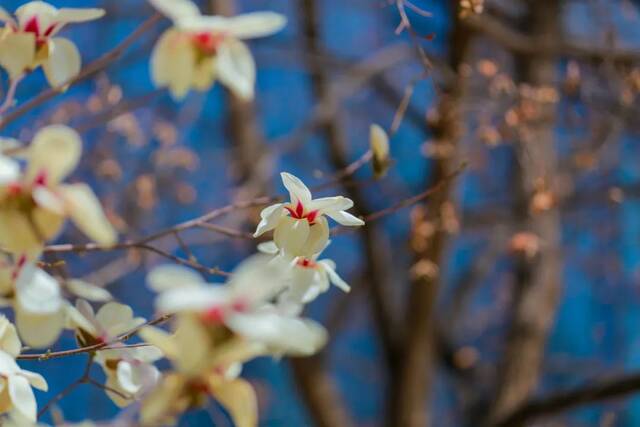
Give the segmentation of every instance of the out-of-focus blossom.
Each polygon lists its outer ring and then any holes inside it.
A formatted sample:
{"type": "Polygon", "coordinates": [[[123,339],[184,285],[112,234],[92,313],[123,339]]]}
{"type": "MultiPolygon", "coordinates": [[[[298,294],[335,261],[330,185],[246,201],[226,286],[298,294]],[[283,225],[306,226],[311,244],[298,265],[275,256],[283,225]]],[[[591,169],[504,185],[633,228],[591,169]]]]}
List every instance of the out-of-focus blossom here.
{"type": "Polygon", "coordinates": [[[11,354],[0,350],[0,414],[17,413],[17,418],[23,418],[30,423],[35,423],[37,416],[37,404],[32,388],[33,387],[47,392],[48,386],[44,378],[40,375],[31,371],[23,370],[19,367],[11,354]]]}
{"type": "Polygon", "coordinates": [[[99,200],[88,185],[81,183],[65,184],[61,181],[76,167],[81,155],[82,142],[79,135],[71,128],[60,125],[54,125],[43,128],[36,134],[26,153],[28,163],[25,171],[17,178],[12,172],[6,175],[11,179],[0,180],[0,246],[15,253],[26,253],[33,256],[39,252],[44,242],[55,237],[60,231],[66,218],[70,218],[85,234],[98,243],[107,246],[116,242],[116,233],[103,212],[99,200]]]}
{"type": "MultiPolygon", "coordinates": [[[[293,314],[299,314],[302,310],[303,306],[314,300],[322,293],[326,292],[332,283],[345,292],[349,292],[351,288],[335,271],[336,267],[335,262],[330,259],[317,260],[320,254],[317,254],[311,257],[298,257],[293,260],[289,277],[287,281],[287,289],[279,295],[278,301],[280,306],[287,312],[293,314]]],[[[277,255],[280,252],[274,242],[264,242],[257,246],[261,252],[273,255],[277,255]]]]}
{"type": "Polygon", "coordinates": [[[274,230],[274,241],[280,250],[292,257],[300,256],[311,257],[322,250],[326,246],[329,236],[329,228],[326,216],[345,226],[362,226],[365,222],[345,211],[353,206],[353,201],[342,196],[313,199],[310,191],[300,179],[284,171],[281,175],[284,185],[290,193],[290,202],[275,204],[264,209],[261,213],[261,220],[254,234],[255,238],[270,230],[274,230]]]}
{"type": "Polygon", "coordinates": [[[217,326],[223,325],[242,337],[266,346],[274,353],[312,354],[322,346],[326,339],[326,332],[319,324],[307,319],[302,319],[279,312],[269,301],[286,288],[286,270],[277,263],[270,262],[266,256],[257,255],[246,260],[235,270],[230,279],[225,285],[208,284],[190,270],[176,266],[162,267],[151,273],[149,280],[151,287],[161,292],[156,302],[157,309],[164,313],[195,313],[205,325],[217,326]],[[164,275],[171,277],[172,282],[168,283],[164,275]],[[179,271],[184,271],[182,280],[179,271]]]}
{"type": "Polygon", "coordinates": [[[77,300],[75,310],[69,310],[69,328],[75,330],[76,338],[81,346],[88,346],[97,344],[113,342],[120,335],[130,332],[145,322],[145,319],[141,317],[134,317],[133,310],[127,305],[115,302],[110,302],[104,305],[95,313],[91,305],[86,300],[77,300]]]}
{"type": "Polygon", "coordinates": [[[174,26],[162,35],[152,53],[151,64],[152,78],[157,87],[168,87],[174,99],[182,99],[192,88],[201,91],[206,91],[218,80],[238,96],[245,99],[253,99],[256,73],[256,69],[253,57],[248,48],[241,40],[267,36],[281,30],[286,22],[286,17],[272,12],[257,12],[231,17],[201,15],[197,6],[189,0],[149,0],[153,6],[173,21],[174,26]]]}
{"type": "Polygon", "coordinates": [[[56,87],[63,85],[78,74],[81,68],[81,58],[77,48],[74,43],[67,39],[54,36],[67,24],[85,22],[97,19],[104,15],[104,9],[86,9],[64,8],[58,9],[48,3],[40,1],[32,1],[18,8],[15,12],[15,18],[5,10],[0,7],[0,21],[4,22],[5,26],[0,33],[0,66],[6,69],[12,79],[18,78],[24,73],[42,66],[47,79],[51,86],[56,87]]]}
{"type": "Polygon", "coordinates": [[[374,173],[377,178],[383,177],[387,172],[391,163],[389,155],[389,138],[385,130],[377,124],[372,124],[370,128],[370,148],[372,155],[374,173]]]}
{"type": "Polygon", "coordinates": [[[15,266],[6,258],[0,258],[0,306],[12,306],[14,310],[17,329],[22,340],[31,347],[43,348],[52,344],[60,334],[64,327],[67,302],[62,297],[58,281],[33,263],[28,262],[23,256],[15,266]]]}
{"type": "Polygon", "coordinates": [[[153,346],[127,347],[121,344],[121,348],[114,348],[98,351],[95,360],[102,367],[106,377],[106,394],[118,407],[123,407],[142,397],[156,386],[160,378],[160,372],[152,363],[164,357],[159,348],[153,346]]]}
{"type": "Polygon", "coordinates": [[[0,351],[3,351],[11,356],[15,359],[19,355],[21,351],[21,344],[15,327],[4,315],[0,315],[0,351]]]}

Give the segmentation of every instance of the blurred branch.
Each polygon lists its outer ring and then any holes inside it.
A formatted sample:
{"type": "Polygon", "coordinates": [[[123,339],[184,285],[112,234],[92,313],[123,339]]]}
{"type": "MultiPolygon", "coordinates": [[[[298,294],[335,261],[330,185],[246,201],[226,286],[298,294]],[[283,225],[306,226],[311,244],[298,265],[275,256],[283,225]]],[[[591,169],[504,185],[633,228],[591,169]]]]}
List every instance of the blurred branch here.
{"type": "MultiPolygon", "coordinates": [[[[433,367],[437,347],[435,313],[435,303],[437,298],[442,270],[442,259],[448,237],[446,206],[451,203],[452,183],[447,177],[459,174],[464,166],[455,169],[456,155],[436,157],[430,165],[428,182],[432,185],[441,185],[441,191],[417,209],[412,219],[411,244],[414,255],[414,262],[411,272],[411,283],[405,308],[406,315],[402,330],[406,334],[403,338],[400,357],[392,375],[390,406],[386,425],[390,427],[423,427],[431,424],[429,407],[426,402],[434,378],[433,367]]],[[[431,125],[434,140],[457,148],[462,128],[460,106],[463,95],[463,76],[459,74],[457,79],[444,86],[437,107],[437,121],[431,125]]],[[[457,72],[468,50],[471,34],[457,22],[459,2],[455,0],[451,2],[455,18],[450,38],[448,66],[457,72]]],[[[405,27],[410,29],[411,24],[401,8],[402,1],[397,1],[405,27]]]]}
{"type": "MultiPolygon", "coordinates": [[[[80,82],[87,79],[102,70],[121,57],[126,50],[141,37],[158,23],[162,18],[161,14],[156,13],[145,21],[129,35],[111,50],[100,57],[83,68],[79,74],[64,85],[65,88],[69,86],[80,82]]],[[[4,129],[7,125],[26,114],[37,107],[65,91],[58,88],[49,88],[17,108],[0,120],[0,130],[4,129]]]]}
{"type": "MultiPolygon", "coordinates": [[[[314,112],[314,116],[319,112],[328,111],[327,115],[320,114],[322,119],[320,128],[325,138],[330,160],[336,170],[342,170],[349,166],[346,137],[340,121],[340,104],[335,94],[342,93],[340,85],[332,85],[328,74],[322,64],[312,58],[324,54],[320,32],[319,11],[320,2],[316,0],[303,0],[298,7],[303,30],[306,37],[306,49],[311,55],[306,62],[310,72],[313,92],[320,101],[314,112]]],[[[392,366],[395,358],[394,321],[389,304],[390,299],[386,296],[390,273],[387,267],[387,249],[381,245],[380,230],[370,225],[363,228],[361,235],[367,261],[366,278],[372,302],[374,320],[382,343],[383,352],[387,366],[392,366]]],[[[346,195],[354,201],[356,213],[364,217],[368,215],[366,199],[357,187],[345,187],[346,195]]],[[[372,73],[365,67],[366,72],[360,80],[361,84],[370,80],[372,73]]],[[[374,62],[378,65],[387,61],[378,61],[374,62]]]]}
{"type": "Polygon", "coordinates": [[[589,44],[563,40],[561,37],[550,39],[527,35],[513,28],[487,12],[479,15],[471,15],[462,21],[465,26],[491,39],[514,54],[544,56],[565,56],[587,61],[600,62],[607,60],[624,63],[633,63],[640,62],[640,51],[611,46],[596,46],[589,44]]]}
{"type": "Polygon", "coordinates": [[[555,392],[549,395],[527,401],[493,425],[493,427],[516,427],[540,417],[554,414],[583,405],[624,397],[630,394],[640,392],[640,372],[635,372],[614,378],[601,380],[566,391],[555,392]]]}
{"type": "MultiPolygon", "coordinates": [[[[488,411],[489,424],[501,419],[525,401],[538,383],[548,333],[554,319],[560,291],[561,263],[559,251],[560,239],[559,232],[560,222],[558,206],[536,204],[536,200],[553,190],[558,175],[554,133],[556,107],[554,103],[536,102],[535,107],[537,112],[536,119],[524,124],[530,132],[523,133],[518,145],[520,164],[515,191],[518,196],[514,216],[521,231],[520,239],[536,246],[532,254],[521,249],[516,255],[515,285],[504,354],[497,368],[498,383],[488,411]]],[[[554,0],[538,0],[528,3],[529,12],[526,18],[533,38],[547,44],[556,43],[562,33],[561,2],[554,0]]],[[[557,64],[553,57],[524,55],[518,57],[518,79],[538,88],[555,88],[557,64]]]]}

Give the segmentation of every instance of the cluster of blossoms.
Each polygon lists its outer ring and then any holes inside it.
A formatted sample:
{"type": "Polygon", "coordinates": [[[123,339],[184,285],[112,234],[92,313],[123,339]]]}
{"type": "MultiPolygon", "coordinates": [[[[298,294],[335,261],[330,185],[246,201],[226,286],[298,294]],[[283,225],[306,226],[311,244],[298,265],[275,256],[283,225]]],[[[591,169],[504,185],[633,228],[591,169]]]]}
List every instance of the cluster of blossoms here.
{"type": "MultiPolygon", "coordinates": [[[[251,384],[240,377],[243,363],[260,356],[311,355],[323,347],[328,335],[321,325],[302,316],[304,306],[329,289],[331,283],[348,293],[349,285],[337,275],[334,261],[318,257],[331,241],[328,218],[344,226],[361,226],[365,222],[347,212],[354,202],[341,196],[313,199],[310,190],[295,175],[281,173],[291,200],[264,208],[254,237],[273,231],[273,240],[258,245],[259,253],[241,262],[225,284],[206,283],[199,274],[182,266],[166,265],[151,269],[147,281],[157,296],[155,303],[157,313],[172,319],[170,331],[151,326],[128,306],[114,301],[107,290],[78,280],[56,277],[44,270],[39,260],[48,242],[57,238],[69,218],[94,243],[107,248],[117,242],[117,235],[90,186],[82,183],[65,183],[65,179],[76,167],[82,155],[82,140],[75,130],[63,125],[52,125],[39,130],[28,145],[12,139],[0,139],[0,307],[10,308],[15,324],[0,316],[0,417],[0,425],[35,426],[38,411],[32,387],[47,390],[47,383],[40,375],[21,369],[16,362],[24,343],[30,348],[49,348],[66,328],[74,332],[79,348],[91,348],[89,362],[99,364],[106,378],[103,390],[120,408],[139,401],[140,425],[160,426],[177,420],[184,411],[200,406],[211,397],[225,407],[238,427],[251,427],[257,424],[257,398],[251,384]],[[161,373],[153,363],[164,357],[171,361],[171,370],[161,373]],[[121,342],[137,332],[146,343],[126,345],[121,342]],[[68,297],[77,297],[74,305],[68,297]]],[[[287,22],[283,16],[269,12],[251,13],[234,17],[204,16],[189,0],[149,0],[152,5],[174,23],[172,27],[162,34],[151,56],[151,77],[158,87],[167,87],[175,99],[182,99],[191,89],[208,90],[217,79],[239,98],[250,99],[254,94],[256,68],[252,55],[242,40],[270,35],[280,30],[287,22]]],[[[101,18],[104,10],[60,8],[35,0],[15,10],[15,17],[0,7],[0,63],[14,83],[41,65],[51,86],[63,88],[79,74],[82,60],[73,42],[55,36],[65,25],[101,18]]]]}

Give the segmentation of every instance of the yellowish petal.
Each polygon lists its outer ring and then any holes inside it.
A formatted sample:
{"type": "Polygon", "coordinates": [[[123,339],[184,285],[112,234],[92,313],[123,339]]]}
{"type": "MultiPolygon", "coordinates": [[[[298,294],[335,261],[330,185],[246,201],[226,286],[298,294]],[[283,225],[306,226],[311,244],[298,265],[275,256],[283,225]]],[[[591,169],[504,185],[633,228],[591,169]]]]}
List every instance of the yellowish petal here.
{"type": "Polygon", "coordinates": [[[196,64],[196,54],[191,41],[188,35],[179,31],[174,29],[170,29],[161,36],[152,53],[151,60],[151,68],[152,80],[157,87],[168,87],[173,97],[178,100],[183,99],[188,92],[194,80],[194,71],[196,64]]]}
{"type": "Polygon", "coordinates": [[[26,180],[32,181],[41,174],[44,174],[47,184],[51,185],[59,182],[71,172],[77,165],[80,159],[82,148],[82,142],[78,133],[69,127],[62,125],[51,125],[40,130],[35,136],[29,149],[28,156],[28,167],[26,173],[26,180]]]}
{"type": "Polygon", "coordinates": [[[232,35],[240,39],[254,38],[267,36],[275,33],[281,30],[286,24],[287,20],[285,16],[274,12],[253,12],[229,18],[229,30],[232,35]]]}
{"type": "Polygon", "coordinates": [[[256,427],[258,419],[258,409],[256,393],[251,384],[245,380],[241,379],[237,379],[232,381],[216,384],[212,388],[213,397],[228,411],[236,427],[256,427]]]}
{"type": "Polygon", "coordinates": [[[254,95],[254,89],[256,77],[256,66],[252,55],[246,44],[234,39],[230,39],[221,45],[217,54],[216,68],[218,77],[221,83],[227,87],[238,97],[244,99],[252,99],[254,95]]]}
{"type": "Polygon", "coordinates": [[[0,64],[8,73],[11,79],[17,78],[34,65],[36,57],[36,41],[33,33],[7,33],[0,40],[0,64]]]}
{"type": "Polygon", "coordinates": [[[94,241],[102,245],[107,246],[115,244],[117,240],[117,235],[113,227],[105,215],[98,199],[89,186],[84,183],[75,184],[60,186],[59,191],[66,202],[68,213],[78,228],[94,241]]]}
{"type": "Polygon", "coordinates": [[[81,67],[81,56],[75,44],[67,39],[61,38],[54,38],[50,40],[49,48],[50,50],[48,58],[43,63],[43,69],[48,82],[53,87],[61,87],[68,83],[79,74],[81,67]]]}

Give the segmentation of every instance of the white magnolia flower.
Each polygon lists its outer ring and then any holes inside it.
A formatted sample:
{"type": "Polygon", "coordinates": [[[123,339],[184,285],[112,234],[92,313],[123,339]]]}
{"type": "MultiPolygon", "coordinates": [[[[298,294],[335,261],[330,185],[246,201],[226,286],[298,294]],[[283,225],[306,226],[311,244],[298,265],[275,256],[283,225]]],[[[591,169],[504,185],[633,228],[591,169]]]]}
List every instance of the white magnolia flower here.
{"type": "Polygon", "coordinates": [[[241,98],[249,99],[253,98],[256,73],[254,60],[248,48],[241,40],[271,35],[284,27],[286,20],[284,16],[270,12],[257,12],[231,17],[201,15],[197,6],[189,0],[149,0],[153,6],[173,21],[174,26],[163,34],[154,49],[151,60],[152,78],[157,87],[168,87],[175,99],[183,99],[191,88],[202,91],[208,90],[217,79],[241,98]]]}
{"type": "Polygon", "coordinates": [[[60,286],[57,280],[31,262],[27,262],[23,256],[15,267],[5,259],[0,261],[0,306],[12,306],[14,310],[16,325],[20,336],[25,343],[32,347],[43,348],[48,346],[56,340],[64,328],[66,302],[61,295],[60,286]]]}
{"type": "Polygon", "coordinates": [[[54,125],[43,128],[36,134],[26,153],[27,167],[20,177],[9,180],[0,180],[0,246],[15,253],[37,254],[45,241],[54,238],[60,231],[66,218],[71,218],[78,227],[93,240],[103,245],[110,245],[116,242],[116,233],[103,212],[98,199],[88,185],[80,183],[66,184],[61,182],[77,165],[81,155],[82,142],[77,132],[67,126],[54,125]]]}
{"type": "MultiPolygon", "coordinates": [[[[335,271],[336,265],[334,261],[330,259],[317,260],[320,254],[317,254],[311,257],[296,257],[293,261],[286,291],[279,295],[278,302],[281,307],[289,313],[298,315],[301,312],[304,305],[309,303],[314,300],[322,293],[328,291],[331,283],[345,292],[349,292],[351,288],[335,271]]],[[[257,247],[261,252],[273,255],[277,255],[279,250],[275,243],[270,241],[262,243],[257,247]]]]}
{"type": "Polygon", "coordinates": [[[95,313],[91,305],[86,300],[76,300],[76,309],[70,309],[68,318],[69,324],[69,328],[75,330],[77,339],[81,346],[85,346],[94,345],[100,343],[109,343],[115,341],[117,337],[133,330],[144,323],[145,319],[141,317],[134,317],[132,308],[124,304],[113,302],[105,304],[95,313]]]}
{"type": "Polygon", "coordinates": [[[20,354],[22,345],[20,341],[15,327],[4,315],[0,315],[0,351],[3,351],[11,356],[15,358],[20,354]]]}
{"type": "Polygon", "coordinates": [[[95,361],[103,368],[106,378],[106,394],[118,407],[123,407],[139,399],[155,387],[161,376],[159,371],[152,363],[164,357],[159,348],[153,346],[127,347],[98,350],[95,361]]]}
{"type": "Polygon", "coordinates": [[[65,84],[72,78],[78,75],[81,67],[81,58],[77,48],[74,43],[67,39],[54,36],[67,24],[84,22],[98,19],[104,15],[104,9],[84,9],[66,8],[58,9],[48,3],[40,1],[32,1],[18,8],[15,12],[15,19],[7,11],[0,7],[0,21],[6,24],[5,28],[0,32],[0,65],[7,70],[11,79],[16,79],[24,73],[42,66],[47,79],[51,86],[55,87],[65,84]]]}
{"type": "Polygon", "coordinates": [[[34,387],[40,390],[47,391],[48,386],[44,378],[39,374],[21,369],[17,364],[12,356],[4,351],[0,351],[0,414],[16,411],[29,422],[35,422],[37,417],[37,405],[35,397],[31,387],[34,387]]]}
{"type": "Polygon", "coordinates": [[[276,353],[312,354],[325,344],[326,333],[323,327],[308,319],[302,319],[284,314],[268,303],[286,287],[286,271],[277,263],[269,262],[266,257],[257,255],[241,263],[226,285],[214,285],[195,278],[193,272],[185,269],[184,280],[180,280],[179,267],[161,267],[149,276],[151,287],[161,292],[156,301],[156,306],[159,311],[166,313],[196,313],[202,323],[214,326],[223,324],[237,334],[249,340],[263,344],[276,353]],[[174,287],[168,288],[167,281],[160,278],[166,274],[173,281],[174,287]]]}
{"type": "Polygon", "coordinates": [[[310,191],[300,179],[288,173],[282,172],[281,176],[284,185],[290,193],[290,202],[275,204],[264,209],[261,213],[261,220],[253,237],[257,237],[268,231],[274,230],[274,240],[279,249],[291,257],[301,256],[310,257],[321,251],[327,244],[329,237],[329,228],[325,215],[344,226],[362,226],[365,222],[345,211],[353,206],[353,201],[342,196],[313,199],[310,191]]]}

